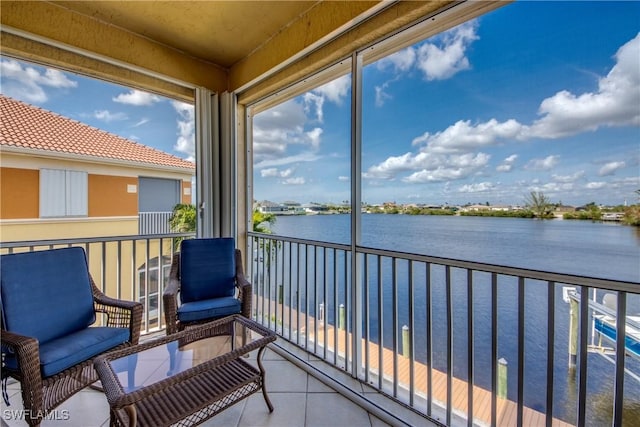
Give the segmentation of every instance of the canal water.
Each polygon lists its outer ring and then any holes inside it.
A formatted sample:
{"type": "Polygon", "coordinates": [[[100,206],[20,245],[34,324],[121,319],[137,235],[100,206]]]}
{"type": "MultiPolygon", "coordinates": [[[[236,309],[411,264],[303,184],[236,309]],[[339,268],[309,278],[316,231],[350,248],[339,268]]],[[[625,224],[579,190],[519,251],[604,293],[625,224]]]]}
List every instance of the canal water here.
{"type": "MultiPolygon", "coordinates": [[[[362,246],[507,266],[617,280],[640,282],[640,229],[613,223],[579,221],[447,216],[422,216],[367,214],[362,216],[362,246]]],[[[545,413],[546,386],[547,294],[546,282],[527,281],[525,300],[524,402],[527,406],[545,413]]],[[[424,285],[427,273],[423,270],[412,271],[415,289],[413,297],[416,359],[426,363],[427,331],[431,331],[434,368],[445,372],[447,356],[445,319],[446,295],[444,269],[433,266],[429,272],[432,285],[431,291],[432,323],[429,329],[426,310],[428,296],[424,285]]],[[[554,416],[574,424],[576,419],[575,408],[577,381],[568,367],[568,336],[569,306],[562,301],[562,284],[555,286],[555,304],[554,416]]],[[[491,385],[490,274],[476,272],[473,277],[474,349],[474,383],[488,390],[491,385]]],[[[498,358],[504,358],[511,368],[508,383],[508,398],[517,399],[517,281],[501,279],[498,294],[498,358]]],[[[345,244],[350,243],[350,219],[348,215],[314,215],[310,216],[278,216],[272,230],[278,235],[345,244]]],[[[588,426],[611,425],[614,365],[598,353],[590,353],[587,362],[588,426]]],[[[452,269],[454,376],[467,381],[467,277],[462,270],[452,269]]],[[[370,317],[369,328],[372,340],[393,349],[392,299],[391,266],[382,264],[384,309],[382,335],[378,329],[377,265],[369,265],[369,297],[370,317]]],[[[640,425],[640,362],[627,356],[627,368],[638,377],[625,375],[624,425],[640,425]]],[[[410,324],[407,308],[410,304],[406,263],[398,263],[396,270],[399,325],[410,324]]],[[[640,296],[629,295],[628,314],[640,314],[640,296]]],[[[333,318],[329,307],[328,315],[333,318]]]]}

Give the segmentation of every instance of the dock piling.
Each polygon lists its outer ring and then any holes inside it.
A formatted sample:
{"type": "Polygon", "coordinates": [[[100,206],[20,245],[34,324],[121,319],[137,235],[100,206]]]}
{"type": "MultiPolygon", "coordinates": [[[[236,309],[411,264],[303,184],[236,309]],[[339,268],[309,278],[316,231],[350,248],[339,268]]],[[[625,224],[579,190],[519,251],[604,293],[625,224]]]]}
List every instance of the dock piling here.
{"type": "Polygon", "coordinates": [[[410,333],[409,328],[407,325],[403,325],[402,330],[402,346],[403,356],[408,358],[410,355],[410,333]]]}
{"type": "Polygon", "coordinates": [[[507,397],[507,389],[508,367],[508,361],[504,358],[500,358],[498,361],[498,372],[497,395],[499,398],[506,399],[507,397]]]}
{"type": "Polygon", "coordinates": [[[577,360],[578,340],[578,325],[579,321],[578,317],[579,313],[579,305],[577,300],[573,298],[570,298],[570,311],[569,334],[569,368],[575,368],[577,360]]]}

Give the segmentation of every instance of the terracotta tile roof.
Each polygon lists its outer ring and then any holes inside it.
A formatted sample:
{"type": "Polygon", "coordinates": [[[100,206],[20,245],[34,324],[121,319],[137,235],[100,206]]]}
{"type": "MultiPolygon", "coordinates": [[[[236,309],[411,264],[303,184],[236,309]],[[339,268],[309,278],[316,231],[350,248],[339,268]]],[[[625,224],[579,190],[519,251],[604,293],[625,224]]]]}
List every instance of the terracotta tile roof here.
{"type": "Polygon", "coordinates": [[[0,148],[10,146],[87,156],[150,164],[158,166],[195,169],[195,164],[167,153],[118,136],[51,112],[16,100],[0,94],[0,148]]]}

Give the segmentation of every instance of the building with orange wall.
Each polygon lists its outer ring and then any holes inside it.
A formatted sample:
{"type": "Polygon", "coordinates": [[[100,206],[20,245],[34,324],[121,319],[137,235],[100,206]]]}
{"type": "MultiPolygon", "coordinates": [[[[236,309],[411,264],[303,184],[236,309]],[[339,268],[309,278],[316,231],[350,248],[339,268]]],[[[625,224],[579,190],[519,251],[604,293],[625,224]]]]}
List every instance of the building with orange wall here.
{"type": "MultiPolygon", "coordinates": [[[[192,203],[192,181],[195,171],[195,164],[172,155],[5,96],[0,94],[0,241],[7,242],[161,234],[168,233],[168,217],[176,203],[192,203]]],[[[129,240],[121,245],[91,245],[86,247],[89,268],[99,287],[110,294],[141,301],[149,309],[145,311],[145,327],[160,327],[159,300],[162,290],[162,279],[166,282],[169,270],[172,238],[129,240]],[[133,265],[123,262],[119,269],[114,267],[123,259],[133,259],[133,265]],[[120,282],[121,290],[115,289],[120,282]]]]}
{"type": "Polygon", "coordinates": [[[0,96],[0,240],[6,241],[134,235],[140,233],[145,216],[163,214],[165,224],[168,212],[178,203],[191,203],[192,180],[195,172],[195,164],[172,155],[5,96],[0,96]]]}

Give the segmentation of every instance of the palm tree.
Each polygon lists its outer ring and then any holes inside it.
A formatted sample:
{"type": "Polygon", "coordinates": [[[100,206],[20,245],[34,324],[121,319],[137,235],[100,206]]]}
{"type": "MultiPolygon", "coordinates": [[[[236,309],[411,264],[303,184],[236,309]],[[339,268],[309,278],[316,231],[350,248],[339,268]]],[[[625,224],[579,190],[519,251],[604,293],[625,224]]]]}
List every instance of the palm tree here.
{"type": "MultiPolygon", "coordinates": [[[[256,274],[253,281],[258,286],[260,294],[263,294],[265,286],[270,286],[271,279],[271,260],[279,246],[279,243],[274,244],[271,240],[261,239],[255,239],[259,241],[259,247],[263,249],[264,258],[263,261],[266,266],[266,272],[263,272],[264,277],[260,278],[261,273],[259,267],[256,271],[256,274]],[[268,283],[264,284],[266,279],[268,283]]],[[[254,232],[269,234],[273,232],[270,227],[276,220],[276,216],[271,213],[264,213],[257,209],[254,209],[252,216],[252,228],[254,232]]],[[[258,254],[258,259],[262,258],[258,254]]]]}
{"type": "MultiPolygon", "coordinates": [[[[177,233],[194,232],[196,231],[197,217],[197,211],[195,206],[191,204],[177,204],[173,209],[172,214],[169,219],[169,224],[172,231],[177,233]]],[[[184,237],[177,237],[173,239],[174,250],[175,249],[179,248],[180,244],[184,237]]]]}
{"type": "Polygon", "coordinates": [[[542,192],[538,192],[532,191],[525,199],[525,203],[533,212],[535,216],[542,219],[549,218],[553,216],[552,209],[553,205],[550,200],[542,192]]]}
{"type": "Polygon", "coordinates": [[[270,226],[274,224],[276,220],[276,215],[269,213],[264,213],[255,208],[252,215],[253,231],[262,233],[271,234],[272,232],[270,226]]]}

